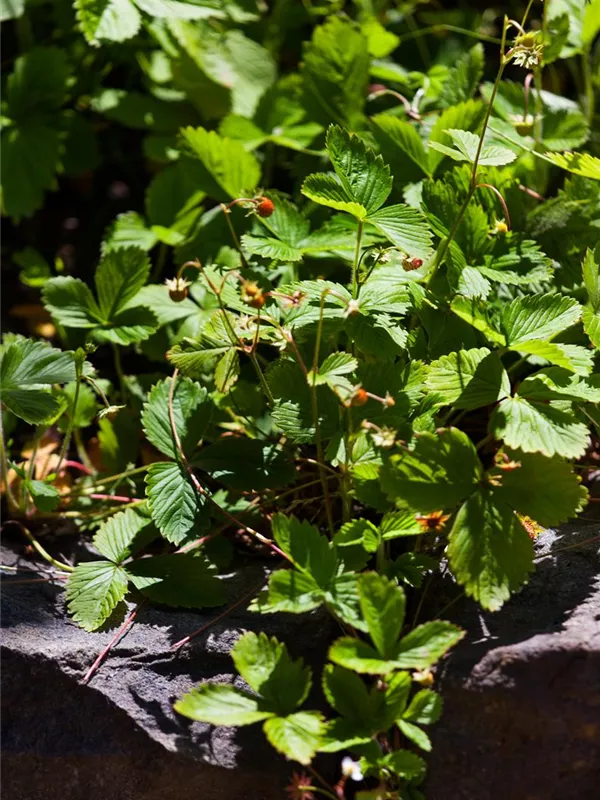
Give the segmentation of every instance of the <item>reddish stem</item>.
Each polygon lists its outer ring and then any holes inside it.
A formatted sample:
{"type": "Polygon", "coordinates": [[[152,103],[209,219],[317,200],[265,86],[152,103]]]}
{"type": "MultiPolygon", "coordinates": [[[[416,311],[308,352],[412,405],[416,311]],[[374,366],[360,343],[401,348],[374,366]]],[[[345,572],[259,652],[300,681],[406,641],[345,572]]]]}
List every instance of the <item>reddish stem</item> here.
{"type": "Polygon", "coordinates": [[[487,188],[494,192],[499,199],[502,205],[504,211],[508,229],[511,230],[511,221],[510,216],[507,205],[502,195],[498,189],[491,184],[483,183],[479,183],[475,188],[487,188]]]}
{"type": "Polygon", "coordinates": [[[95,673],[104,659],[122,636],[127,632],[128,628],[132,625],[139,610],[144,606],[146,601],[145,600],[130,613],[123,624],[98,656],[80,683],[87,684],[95,673]]]}
{"type": "Polygon", "coordinates": [[[62,466],[60,470],[61,472],[67,468],[71,468],[76,469],[88,475],[92,475],[95,473],[89,468],[80,462],[69,460],[64,460],[62,466]]]}

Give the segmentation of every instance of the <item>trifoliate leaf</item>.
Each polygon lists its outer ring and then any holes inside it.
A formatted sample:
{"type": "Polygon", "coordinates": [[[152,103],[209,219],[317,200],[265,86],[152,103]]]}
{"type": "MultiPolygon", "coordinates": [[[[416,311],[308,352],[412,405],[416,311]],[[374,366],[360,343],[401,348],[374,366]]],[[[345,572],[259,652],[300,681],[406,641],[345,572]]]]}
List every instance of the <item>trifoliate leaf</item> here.
{"type": "Polygon", "coordinates": [[[312,673],[301,658],[295,660],[290,658],[286,645],[280,642],[274,637],[270,638],[264,633],[247,632],[240,637],[234,646],[231,653],[236,669],[252,689],[262,696],[264,706],[275,713],[283,715],[291,713],[306,699],[312,682],[312,673]]]}
{"type": "Polygon", "coordinates": [[[501,484],[494,491],[494,497],[510,506],[518,512],[534,520],[544,527],[556,526],[567,521],[581,511],[586,501],[588,493],[569,464],[558,457],[550,458],[538,453],[525,453],[519,450],[509,452],[510,460],[516,462],[519,466],[511,471],[502,471],[501,484]]]}
{"type": "Polygon", "coordinates": [[[438,394],[441,402],[459,409],[472,409],[491,404],[509,395],[511,391],[510,381],[498,355],[492,353],[486,348],[480,348],[451,353],[431,363],[426,380],[426,384],[429,390],[438,394]]]}
{"type": "MultiPolygon", "coordinates": [[[[173,393],[172,410],[176,428],[185,454],[190,456],[210,423],[213,407],[208,398],[207,390],[199,384],[186,377],[178,377],[173,393]]],[[[170,418],[169,400],[172,378],[167,378],[152,387],[142,413],[142,423],[146,437],[163,453],[172,458],[179,458],[170,418]]]]}
{"type": "Polygon", "coordinates": [[[146,478],[148,504],[154,522],[164,537],[175,545],[180,545],[196,527],[199,509],[203,502],[203,496],[197,492],[183,466],[175,462],[155,462],[150,465],[146,478]]]}
{"type": "Polygon", "coordinates": [[[79,563],[69,578],[66,589],[68,608],[74,619],[81,627],[88,631],[93,631],[102,625],[125,596],[128,582],[125,570],[111,562],[103,561],[79,563]]]}
{"type": "Polygon", "coordinates": [[[100,313],[106,322],[113,320],[120,310],[125,308],[145,284],[150,270],[150,263],[148,258],[139,248],[128,248],[115,253],[107,253],[98,266],[95,273],[95,282],[100,313]]]}
{"type": "Polygon", "coordinates": [[[443,86],[442,99],[443,104],[450,107],[469,100],[473,97],[483,74],[485,55],[483,45],[479,42],[470,49],[461,55],[451,70],[443,86]]]}
{"type": "Polygon", "coordinates": [[[263,728],[270,743],[276,750],[290,759],[303,764],[309,764],[319,748],[326,730],[325,724],[321,713],[314,711],[302,711],[283,717],[271,717],[265,721],[263,728]]]}
{"type": "Polygon", "coordinates": [[[306,522],[301,522],[293,516],[288,517],[278,512],[272,519],[272,527],[275,540],[279,546],[288,556],[297,569],[312,577],[316,584],[322,588],[327,588],[332,580],[337,563],[336,555],[326,536],[319,533],[318,529],[306,522]]]}
{"type": "Polygon", "coordinates": [[[175,607],[198,608],[218,606],[225,602],[226,594],[223,582],[218,579],[204,558],[190,553],[174,553],[169,555],[155,556],[136,560],[127,566],[127,574],[133,585],[153,601],[175,607]]]}
{"type": "Polygon", "coordinates": [[[320,366],[316,372],[310,371],[307,376],[308,385],[321,385],[326,384],[335,390],[338,379],[342,376],[348,375],[355,371],[358,365],[357,360],[348,353],[340,352],[335,352],[327,357],[320,366]]]}
{"type": "Polygon", "coordinates": [[[532,453],[539,452],[546,456],[560,455],[569,458],[578,458],[583,455],[590,441],[587,426],[579,421],[572,411],[542,403],[531,402],[519,396],[505,398],[494,410],[490,419],[489,428],[496,438],[501,439],[511,448],[519,448],[525,452],[532,453]]]}
{"type": "Polygon", "coordinates": [[[104,522],[95,535],[93,541],[95,547],[103,556],[116,564],[120,564],[151,541],[156,537],[156,530],[152,524],[151,520],[134,509],[128,509],[114,515],[104,522]]]}
{"type": "Polygon", "coordinates": [[[518,590],[527,579],[533,568],[533,545],[529,536],[510,507],[489,492],[483,491],[472,495],[460,509],[449,536],[449,544],[447,550],[450,566],[457,581],[464,587],[467,594],[477,600],[483,608],[492,611],[498,610],[514,591],[518,590]]]}
{"type": "Polygon", "coordinates": [[[482,468],[474,446],[466,434],[455,428],[449,428],[438,434],[422,433],[417,440],[414,449],[391,455],[384,464],[381,475],[382,488],[396,502],[415,511],[428,512],[452,508],[471,493],[482,476],[482,468]]]}
{"type": "Polygon", "coordinates": [[[239,689],[226,685],[205,683],[187,693],[174,704],[174,709],[180,714],[196,721],[209,723],[213,725],[242,726],[265,720],[271,716],[273,712],[262,710],[258,699],[239,689]]]}
{"type": "Polygon", "coordinates": [[[435,173],[444,159],[444,155],[433,148],[431,143],[440,143],[444,145],[452,141],[446,130],[449,129],[476,130],[482,120],[485,113],[484,105],[479,101],[469,100],[446,109],[442,112],[432,127],[429,142],[430,148],[428,154],[431,174],[435,173]]]}
{"type": "MultiPolygon", "coordinates": [[[[450,136],[455,144],[454,149],[434,141],[430,141],[429,146],[456,161],[465,161],[474,164],[480,141],[480,137],[468,131],[456,129],[448,129],[444,131],[450,136]]],[[[483,145],[478,161],[478,166],[502,166],[510,163],[516,159],[516,154],[506,148],[495,145],[483,145]]]]}

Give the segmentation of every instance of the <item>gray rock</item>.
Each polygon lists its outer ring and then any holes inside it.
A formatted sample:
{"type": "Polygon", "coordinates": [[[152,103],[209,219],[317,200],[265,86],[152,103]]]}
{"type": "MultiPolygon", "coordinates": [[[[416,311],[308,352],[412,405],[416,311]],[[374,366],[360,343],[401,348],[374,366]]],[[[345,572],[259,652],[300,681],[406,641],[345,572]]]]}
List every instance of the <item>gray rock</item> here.
{"type": "Polygon", "coordinates": [[[537,539],[538,567],[528,586],[495,614],[484,614],[470,600],[454,606],[445,616],[464,626],[469,635],[443,664],[438,685],[444,696],[444,713],[434,732],[426,794],[429,800],[578,800],[600,796],[600,581],[598,556],[599,540],[584,543],[600,534],[600,525],[586,526],[564,526],[559,533],[546,532],[537,539]]]}
{"type": "MultiPolygon", "coordinates": [[[[87,634],[66,617],[61,588],[48,583],[11,585],[11,577],[3,581],[2,696],[3,798],[10,800],[106,800],[107,795],[118,800],[169,800],[180,796],[210,800],[280,800],[294,767],[272,751],[259,727],[236,729],[193,723],[174,712],[172,705],[179,696],[203,680],[237,681],[229,653],[234,642],[243,631],[257,626],[256,617],[240,606],[175,653],[170,648],[175,642],[213,620],[221,609],[194,612],[145,605],[130,628],[86,686],[80,681],[117,629],[87,634]]],[[[259,627],[287,642],[292,654],[308,661],[318,659],[331,635],[328,617],[319,614],[308,617],[262,617],[259,627]]],[[[262,581],[264,566],[250,563],[239,575],[232,575],[231,598],[237,598],[262,581]]],[[[2,564],[18,563],[13,551],[4,549],[2,564]]]]}

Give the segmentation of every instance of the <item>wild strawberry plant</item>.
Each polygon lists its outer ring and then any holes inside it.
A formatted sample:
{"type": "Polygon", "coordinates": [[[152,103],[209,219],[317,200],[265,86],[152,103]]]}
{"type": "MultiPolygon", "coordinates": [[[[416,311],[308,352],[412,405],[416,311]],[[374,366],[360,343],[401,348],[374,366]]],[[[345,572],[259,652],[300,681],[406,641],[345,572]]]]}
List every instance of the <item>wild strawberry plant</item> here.
{"type": "Polygon", "coordinates": [[[18,18],[19,47],[3,100],[3,210],[12,220],[21,285],[38,293],[51,321],[36,340],[14,332],[3,337],[1,370],[3,487],[9,511],[33,547],[67,578],[66,599],[71,616],[88,631],[114,623],[125,599],[192,608],[241,603],[229,590],[230,563],[243,570],[250,551],[270,561],[270,575],[247,601],[260,631],[261,614],[306,614],[308,626],[328,613],[342,631],[313,670],[265,633],[246,632],[232,648],[233,661],[248,689],[207,682],[179,700],[175,709],[194,720],[235,726],[259,723],[274,748],[302,766],[289,787],[293,798],[344,797],[358,781],[360,798],[420,798],[430,740],[426,730],[441,714],[441,699],[432,688],[435,664],[465,635],[433,606],[426,592],[443,564],[463,594],[494,612],[527,582],[534,567],[533,534],[578,515],[589,495],[577,472],[598,434],[600,319],[600,160],[593,132],[600,3],[530,2],[517,18],[460,12],[460,20],[407,7],[401,14],[390,4],[275,4],[271,10],[245,2],[76,1],[77,30],[56,34],[66,51],[34,42],[51,24],[42,9],[31,15],[17,2],[7,5],[6,18],[18,18]],[[109,222],[94,267],[74,270],[59,257],[53,268],[27,240],[23,218],[38,212],[56,177],[95,169],[100,119],[115,153],[132,133],[152,165],[144,202],[109,222]],[[69,521],[91,538],[98,558],[73,565],[51,556],[39,533],[55,520],[69,521]],[[319,753],[341,754],[334,788],[305,772],[319,753]],[[136,89],[117,89],[110,53],[115,53],[136,89]],[[555,92],[566,58],[576,87],[565,96],[555,92]],[[294,65],[292,41],[309,32],[294,65]]]}

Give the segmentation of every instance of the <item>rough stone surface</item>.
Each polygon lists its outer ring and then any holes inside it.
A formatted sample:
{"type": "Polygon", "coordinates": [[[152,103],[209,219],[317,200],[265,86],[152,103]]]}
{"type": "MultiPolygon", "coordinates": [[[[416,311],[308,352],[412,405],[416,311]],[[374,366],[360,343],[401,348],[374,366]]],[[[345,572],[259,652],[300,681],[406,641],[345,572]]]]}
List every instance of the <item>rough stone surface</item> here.
{"type": "Polygon", "coordinates": [[[548,531],[539,537],[537,570],[528,585],[496,614],[483,614],[470,600],[453,606],[446,615],[467,629],[469,635],[444,663],[438,686],[445,698],[444,714],[434,731],[426,796],[430,800],[585,800],[600,796],[600,575],[598,556],[599,540],[584,543],[600,534],[600,526],[566,526],[557,534],[548,531]]]}
{"type": "MultiPolygon", "coordinates": [[[[198,612],[145,606],[125,637],[114,648],[86,687],[80,682],[95,659],[114,635],[115,629],[87,634],[66,617],[61,588],[48,583],[10,585],[13,579],[3,580],[2,697],[3,800],[122,800],[170,800],[181,797],[215,800],[282,800],[293,766],[275,754],[258,726],[243,729],[219,728],[192,722],[174,712],[172,703],[191,687],[206,679],[231,682],[235,677],[229,651],[241,632],[256,626],[255,617],[241,607],[215,623],[175,654],[169,650],[174,643],[212,620],[221,609],[198,612]]],[[[308,617],[261,617],[261,629],[287,642],[292,654],[310,662],[325,648],[331,632],[328,617],[319,614],[308,617]]],[[[231,595],[235,599],[260,583],[265,569],[257,564],[244,568],[243,577],[233,575],[231,595]]],[[[2,564],[19,564],[12,550],[3,549],[2,564]]]]}
{"type": "MultiPolygon", "coordinates": [[[[87,687],[79,682],[114,632],[85,633],[65,618],[61,589],[48,583],[14,585],[9,577],[3,582],[3,647],[2,692],[3,800],[180,800],[282,800],[292,767],[269,748],[259,727],[235,730],[190,723],[173,712],[172,701],[204,678],[230,681],[233,677],[229,649],[241,631],[258,625],[286,641],[294,655],[316,663],[335,634],[326,617],[263,616],[259,619],[240,608],[215,623],[176,655],[169,651],[174,642],[214,618],[218,611],[191,612],[146,606],[127,635],[118,644],[87,687]]],[[[426,793],[428,800],[581,800],[598,796],[600,781],[600,586],[596,543],[580,544],[600,533],[599,525],[544,534],[538,541],[538,570],[528,586],[497,614],[482,614],[472,602],[461,599],[442,615],[463,625],[470,633],[439,671],[439,685],[445,697],[445,713],[435,729],[426,793]]],[[[257,564],[247,567],[230,592],[235,599],[260,582],[263,568],[257,564]]],[[[449,580],[434,592],[434,614],[458,593],[449,580]]],[[[19,564],[13,549],[3,553],[3,564],[19,564]]]]}

